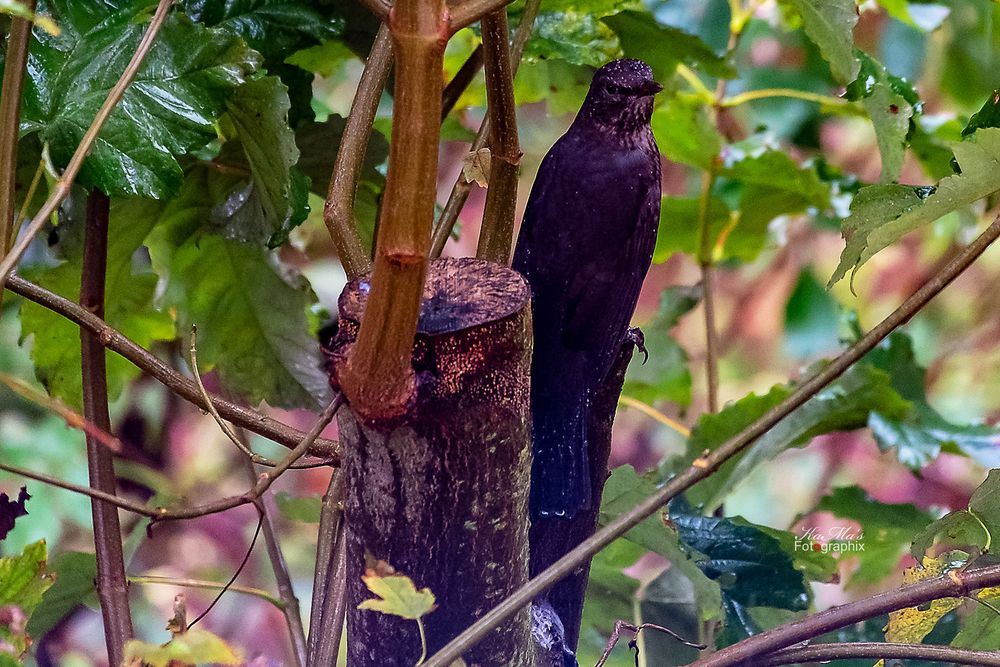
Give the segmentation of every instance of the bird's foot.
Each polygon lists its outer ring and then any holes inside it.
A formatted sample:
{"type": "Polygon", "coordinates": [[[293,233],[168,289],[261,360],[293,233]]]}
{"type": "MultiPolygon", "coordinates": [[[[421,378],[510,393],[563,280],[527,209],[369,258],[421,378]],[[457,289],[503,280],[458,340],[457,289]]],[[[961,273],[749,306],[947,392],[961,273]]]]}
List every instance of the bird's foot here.
{"type": "Polygon", "coordinates": [[[636,327],[628,329],[625,339],[626,342],[634,345],[644,356],[643,365],[648,361],[649,354],[644,344],[644,335],[640,328],[636,327]]]}

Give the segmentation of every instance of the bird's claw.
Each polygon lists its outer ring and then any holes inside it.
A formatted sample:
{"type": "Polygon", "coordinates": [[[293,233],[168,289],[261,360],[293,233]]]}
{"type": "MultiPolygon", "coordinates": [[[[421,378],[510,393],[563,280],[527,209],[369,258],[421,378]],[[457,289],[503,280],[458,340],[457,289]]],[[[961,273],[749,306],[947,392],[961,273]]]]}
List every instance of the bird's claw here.
{"type": "Polygon", "coordinates": [[[649,354],[644,344],[644,335],[640,328],[636,327],[628,329],[626,336],[626,342],[633,344],[644,356],[643,365],[648,361],[649,354]]]}

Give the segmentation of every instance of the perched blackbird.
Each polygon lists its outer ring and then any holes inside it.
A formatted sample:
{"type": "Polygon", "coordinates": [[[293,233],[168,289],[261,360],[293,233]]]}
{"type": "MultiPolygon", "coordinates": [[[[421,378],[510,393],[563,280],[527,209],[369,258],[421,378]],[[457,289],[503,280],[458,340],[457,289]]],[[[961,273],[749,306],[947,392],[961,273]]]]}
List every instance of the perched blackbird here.
{"type": "Polygon", "coordinates": [[[650,126],[654,95],[663,88],[653,80],[651,68],[643,61],[623,59],[609,63],[596,72],[583,106],[569,130],[554,144],[542,162],[529,197],[512,265],[525,276],[531,288],[533,301],[534,354],[532,369],[533,464],[530,504],[533,517],[573,517],[592,503],[587,440],[588,409],[594,393],[608,373],[624,339],[654,250],[661,200],[661,164],[650,126]]]}

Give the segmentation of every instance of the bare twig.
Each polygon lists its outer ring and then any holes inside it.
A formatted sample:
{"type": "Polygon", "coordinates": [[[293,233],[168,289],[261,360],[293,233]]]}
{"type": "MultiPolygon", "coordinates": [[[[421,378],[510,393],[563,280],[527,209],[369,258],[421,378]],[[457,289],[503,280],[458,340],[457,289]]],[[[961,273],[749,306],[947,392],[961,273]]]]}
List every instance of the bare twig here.
{"type": "Polygon", "coordinates": [[[170,10],[173,0],[160,0],[156,11],[126,68],[104,102],[71,158],[62,175],[53,188],[49,196],[13,247],[0,263],[0,288],[3,287],[9,275],[34,238],[41,230],[50,216],[70,193],[72,184],[101,131],[105,123],[139,70],[170,10]]]}
{"type": "Polygon", "coordinates": [[[442,94],[442,122],[451,113],[462,94],[467,88],[483,65],[483,45],[479,44],[473,51],[446,86],[442,94]]]}
{"type": "Polygon", "coordinates": [[[384,22],[380,27],[364,67],[344,130],[332,174],[324,209],[324,219],[342,264],[349,279],[371,270],[371,261],[364,249],[358,233],[354,213],[354,201],[358,182],[372,130],[372,125],[392,63],[392,48],[390,30],[384,22]]]}
{"type": "MultiPolygon", "coordinates": [[[[5,54],[5,64],[2,87],[0,91],[0,257],[4,256],[13,236],[15,199],[15,183],[22,90],[32,27],[31,20],[12,16],[5,54]]],[[[27,0],[24,4],[28,12],[34,12],[36,0],[27,0]]]]}
{"type": "Polygon", "coordinates": [[[715,312],[714,262],[712,257],[710,209],[712,188],[716,178],[712,171],[703,173],[702,193],[699,202],[699,250],[698,257],[701,275],[706,336],[706,350],[705,354],[707,385],[707,406],[709,412],[714,413],[719,409],[718,339],[715,312]]]}
{"type": "Polygon", "coordinates": [[[235,582],[247,564],[255,546],[257,540],[261,532],[263,520],[263,515],[259,513],[257,524],[252,538],[244,557],[232,576],[220,590],[206,609],[187,625],[186,629],[189,630],[204,618],[214,607],[235,582]]]}
{"type": "MultiPolygon", "coordinates": [[[[452,232],[471,190],[471,186],[460,174],[442,212],[434,226],[431,244],[431,257],[439,257],[452,232]]],[[[527,0],[521,15],[520,23],[515,31],[511,46],[511,59],[512,75],[516,75],[527,42],[530,37],[535,18],[538,12],[541,0],[527,0]]],[[[487,114],[469,151],[474,152],[484,147],[490,134],[490,120],[487,114]]]]}
{"type": "Polygon", "coordinates": [[[599,551],[665,505],[668,501],[710,475],[726,461],[744,450],[758,438],[836,379],[901,325],[910,319],[979,257],[1000,234],[1000,216],[987,229],[887,317],[852,346],[810,378],[801,383],[790,396],[712,452],[698,459],[686,470],[676,475],[657,491],[630,510],[618,516],[483,616],[443,648],[426,663],[425,667],[445,667],[492,630],[599,551]]]}
{"type": "Polygon", "coordinates": [[[602,655],[595,667],[603,667],[609,658],[612,651],[618,642],[622,631],[628,631],[632,633],[632,639],[630,644],[636,640],[640,631],[647,629],[656,630],[667,634],[679,642],[687,646],[700,650],[706,649],[706,645],[693,643],[683,638],[672,630],[663,626],[649,623],[644,623],[639,625],[635,625],[622,620],[618,620],[602,654],[602,655]]]}
{"type": "MultiPolygon", "coordinates": [[[[283,603],[282,610],[288,627],[295,667],[304,667],[306,656],[306,640],[298,599],[295,594],[288,568],[278,538],[277,533],[266,505],[266,494],[254,501],[260,517],[260,521],[270,564],[275,578],[278,592],[283,603]]],[[[242,462],[251,483],[255,483],[257,478],[254,465],[249,459],[241,457],[242,462]]]]}
{"type": "MultiPolygon", "coordinates": [[[[97,591],[104,623],[106,643],[110,664],[121,664],[124,658],[124,645],[133,635],[120,525],[117,508],[113,505],[94,499],[92,503],[93,528],[97,567],[97,591]]],[[[99,318],[104,315],[106,269],[110,199],[96,188],[88,197],[79,304],[99,318]]],[[[105,349],[90,331],[80,329],[83,416],[85,420],[104,432],[111,432],[108,400],[105,349]]],[[[117,484],[112,452],[96,438],[89,434],[85,437],[90,487],[115,496],[117,484]]]]}
{"type": "Polygon", "coordinates": [[[452,9],[449,19],[449,32],[453,34],[490,14],[503,10],[513,0],[464,0],[452,9]]]}
{"type": "MultiPolygon", "coordinates": [[[[146,585],[162,585],[209,590],[222,590],[227,586],[222,583],[195,579],[181,578],[175,578],[158,575],[133,575],[128,577],[129,584],[146,585]]],[[[284,610],[284,602],[265,590],[233,584],[229,586],[228,590],[253,596],[266,601],[278,609],[284,610]]]]}
{"type": "Polygon", "coordinates": [[[857,659],[883,660],[888,658],[901,659],[918,659],[940,664],[974,665],[984,667],[1000,667],[1000,651],[977,651],[946,646],[919,644],[905,644],[881,642],[861,642],[859,643],[830,643],[790,648],[744,663],[753,667],[774,667],[781,665],[804,663],[826,663],[834,660],[857,659]]]}
{"type": "MultiPolygon", "coordinates": [[[[174,393],[202,409],[208,409],[208,405],[202,397],[196,383],[180,374],[149,352],[132,341],[98,317],[77,304],[16,275],[11,275],[7,285],[7,289],[63,316],[94,334],[104,347],[117,353],[162,383],[174,393]]],[[[305,434],[255,410],[231,402],[217,396],[211,396],[211,402],[223,418],[233,423],[288,447],[293,447],[302,440],[305,434]]],[[[317,437],[309,454],[323,459],[327,465],[339,465],[340,451],[338,442],[317,437]]]]}
{"type": "Polygon", "coordinates": [[[519,146],[507,23],[506,8],[482,17],[482,29],[488,109],[490,124],[490,163],[489,184],[477,252],[478,257],[504,264],[510,263],[513,240],[514,217],[517,200],[518,170],[521,154],[519,146]]]}
{"type": "Polygon", "coordinates": [[[960,571],[955,569],[943,575],[828,609],[789,623],[778,626],[722,649],[693,663],[691,667],[727,667],[733,665],[743,665],[752,660],[848,625],[901,609],[918,606],[933,600],[950,597],[961,597],[973,590],[995,586],[1000,582],[1000,564],[982,568],[960,571]]]}
{"type": "Polygon", "coordinates": [[[340,626],[330,614],[327,605],[328,596],[343,592],[343,586],[337,584],[338,573],[343,574],[338,558],[337,544],[342,525],[342,502],[344,491],[344,478],[342,469],[337,469],[332,475],[326,492],[323,497],[317,539],[317,547],[309,632],[307,667],[329,665],[335,662],[339,646],[340,626]]]}

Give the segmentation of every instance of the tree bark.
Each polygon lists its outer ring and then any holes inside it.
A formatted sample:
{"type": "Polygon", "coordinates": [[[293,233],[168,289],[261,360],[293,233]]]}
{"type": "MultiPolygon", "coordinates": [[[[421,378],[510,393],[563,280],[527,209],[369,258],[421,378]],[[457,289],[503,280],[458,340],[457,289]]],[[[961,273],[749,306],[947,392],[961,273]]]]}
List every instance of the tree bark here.
{"type": "MultiPolygon", "coordinates": [[[[429,269],[411,362],[416,382],[415,396],[403,416],[388,420],[363,420],[347,409],[339,415],[346,480],[345,516],[347,523],[348,653],[351,666],[413,666],[421,656],[421,642],[415,621],[356,608],[360,601],[373,597],[362,582],[367,556],[387,563],[436,595],[437,608],[424,618],[429,656],[528,580],[527,498],[530,479],[530,429],[529,396],[531,337],[528,287],[516,271],[484,261],[465,258],[434,261],[429,269]]],[[[525,609],[464,656],[468,663],[484,666],[531,665],[534,661],[529,615],[525,609]]],[[[331,381],[335,388],[355,340],[370,286],[370,274],[348,284],[339,302],[340,326],[328,353],[331,381]]]]}

